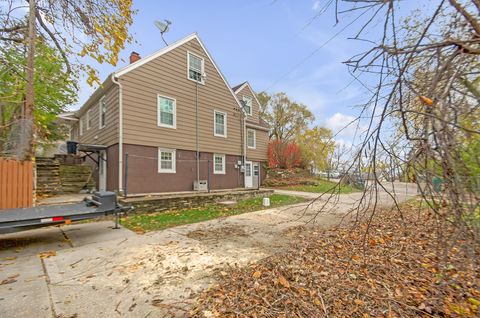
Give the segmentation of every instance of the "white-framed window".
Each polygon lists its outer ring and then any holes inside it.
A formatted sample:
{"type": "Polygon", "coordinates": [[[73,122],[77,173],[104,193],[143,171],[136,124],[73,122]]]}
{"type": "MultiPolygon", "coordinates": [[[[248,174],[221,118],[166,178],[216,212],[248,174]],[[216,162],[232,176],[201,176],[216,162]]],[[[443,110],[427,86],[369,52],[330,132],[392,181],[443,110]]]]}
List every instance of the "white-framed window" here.
{"type": "Polygon", "coordinates": [[[106,125],[106,118],[107,108],[105,96],[100,99],[99,108],[99,129],[101,129],[105,127],[106,125]]]}
{"type": "Polygon", "coordinates": [[[213,158],[214,166],[214,174],[225,174],[226,172],[226,168],[225,155],[221,154],[214,154],[213,158]]]}
{"type": "Polygon", "coordinates": [[[161,173],[175,173],[176,171],[176,150],[159,148],[158,151],[158,172],[161,173]]]}
{"type": "Polygon", "coordinates": [[[93,125],[93,122],[92,109],[89,109],[87,112],[86,117],[87,123],[87,127],[86,127],[88,131],[93,125]]]}
{"type": "Polygon", "coordinates": [[[199,83],[204,84],[204,79],[202,75],[204,74],[204,59],[190,52],[187,52],[187,58],[188,70],[187,68],[188,74],[187,73],[188,79],[195,81],[199,83]]]}
{"type": "Polygon", "coordinates": [[[79,135],[82,136],[84,132],[83,121],[84,121],[84,117],[82,117],[84,116],[80,117],[79,124],[79,135]]]}
{"type": "Polygon", "coordinates": [[[214,114],[214,136],[223,137],[227,138],[227,114],[223,112],[217,111],[215,109],[214,114]]]}
{"type": "Polygon", "coordinates": [[[252,114],[252,98],[247,96],[243,96],[244,107],[247,114],[251,116],[252,114]]]}
{"type": "Polygon", "coordinates": [[[247,146],[248,148],[255,149],[256,147],[256,131],[252,129],[247,129],[247,146]]]}
{"type": "Polygon", "coordinates": [[[165,96],[159,95],[157,101],[158,107],[158,115],[157,122],[158,126],[172,128],[176,128],[176,99],[165,96]]]}

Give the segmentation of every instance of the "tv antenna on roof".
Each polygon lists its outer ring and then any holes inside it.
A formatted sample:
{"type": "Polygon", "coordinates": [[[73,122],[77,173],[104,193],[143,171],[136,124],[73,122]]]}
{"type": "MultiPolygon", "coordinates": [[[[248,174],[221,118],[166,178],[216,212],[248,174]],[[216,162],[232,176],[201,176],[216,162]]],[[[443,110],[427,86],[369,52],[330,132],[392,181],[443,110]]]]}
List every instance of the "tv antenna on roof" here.
{"type": "Polygon", "coordinates": [[[162,22],[158,20],[154,21],[155,26],[160,30],[161,37],[165,44],[166,45],[168,46],[168,44],[165,39],[164,40],[163,34],[169,31],[169,26],[173,23],[170,21],[165,19],[164,22],[162,22]]]}

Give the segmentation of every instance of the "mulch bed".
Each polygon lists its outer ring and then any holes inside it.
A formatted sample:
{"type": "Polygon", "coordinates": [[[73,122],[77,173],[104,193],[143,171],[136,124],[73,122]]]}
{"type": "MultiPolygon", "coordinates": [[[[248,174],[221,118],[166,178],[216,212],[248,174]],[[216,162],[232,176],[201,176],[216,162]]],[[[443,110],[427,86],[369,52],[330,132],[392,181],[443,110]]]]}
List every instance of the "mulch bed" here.
{"type": "Polygon", "coordinates": [[[436,220],[427,213],[420,213],[417,206],[413,203],[403,208],[406,221],[404,225],[393,211],[378,212],[369,229],[369,235],[364,239],[367,227],[365,222],[357,226],[321,231],[300,232],[288,252],[274,256],[244,268],[231,268],[225,276],[219,278],[219,284],[201,294],[197,304],[189,314],[194,317],[480,317],[480,270],[472,260],[480,259],[480,247],[472,243],[467,256],[461,248],[449,248],[447,258],[440,262],[438,247],[436,220]]]}

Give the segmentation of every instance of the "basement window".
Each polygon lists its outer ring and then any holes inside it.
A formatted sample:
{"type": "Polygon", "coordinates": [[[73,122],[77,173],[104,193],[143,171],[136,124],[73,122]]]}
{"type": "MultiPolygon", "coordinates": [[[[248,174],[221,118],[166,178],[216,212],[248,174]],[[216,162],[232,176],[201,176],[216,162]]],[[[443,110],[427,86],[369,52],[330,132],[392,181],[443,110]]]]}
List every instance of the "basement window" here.
{"type": "Polygon", "coordinates": [[[176,152],[175,150],[167,149],[163,149],[159,148],[159,152],[158,157],[159,155],[158,172],[161,173],[175,173],[176,171],[176,152]]]}
{"type": "Polygon", "coordinates": [[[226,169],[225,156],[226,155],[218,154],[214,154],[214,174],[225,174],[226,169]]]}

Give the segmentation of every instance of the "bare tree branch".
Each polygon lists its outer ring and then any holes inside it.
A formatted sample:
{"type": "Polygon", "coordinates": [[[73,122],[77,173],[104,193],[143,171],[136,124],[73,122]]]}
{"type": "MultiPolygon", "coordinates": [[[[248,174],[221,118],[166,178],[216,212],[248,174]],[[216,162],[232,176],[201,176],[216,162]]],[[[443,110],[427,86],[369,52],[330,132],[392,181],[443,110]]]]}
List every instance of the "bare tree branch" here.
{"type": "Polygon", "coordinates": [[[63,59],[66,66],[66,70],[67,74],[70,74],[72,70],[71,71],[71,66],[65,52],[55,36],[50,30],[44,22],[39,12],[37,10],[35,15],[37,20],[42,28],[49,36],[59,51],[63,59]]]}

